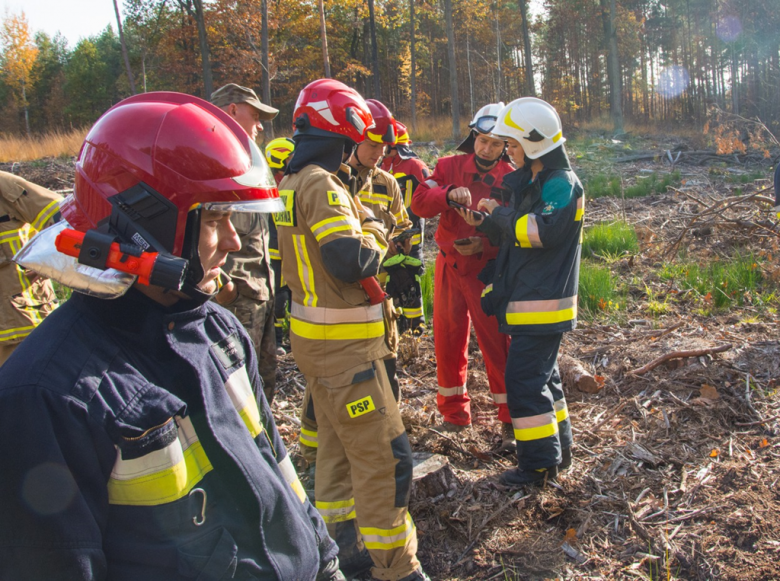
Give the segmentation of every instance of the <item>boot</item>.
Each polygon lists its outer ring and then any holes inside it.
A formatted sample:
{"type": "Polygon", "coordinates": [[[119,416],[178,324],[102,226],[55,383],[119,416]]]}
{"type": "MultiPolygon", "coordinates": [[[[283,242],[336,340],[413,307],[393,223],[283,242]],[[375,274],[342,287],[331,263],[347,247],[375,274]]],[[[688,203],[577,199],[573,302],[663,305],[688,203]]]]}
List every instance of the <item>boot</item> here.
{"type": "Polygon", "coordinates": [[[567,447],[568,448],[562,448],[561,452],[562,456],[561,462],[557,467],[559,472],[568,469],[571,465],[572,461],[572,457],[571,448],[567,447]]]}
{"type": "Polygon", "coordinates": [[[354,554],[350,557],[342,560],[340,557],[340,570],[348,580],[361,576],[369,572],[374,565],[373,561],[367,549],[363,548],[360,552],[354,554]]]}
{"type": "Polygon", "coordinates": [[[513,427],[511,423],[502,423],[502,441],[497,452],[502,453],[516,450],[516,442],[513,427]]]}
{"type": "Polygon", "coordinates": [[[499,476],[499,483],[511,487],[520,487],[531,484],[542,483],[548,480],[555,480],[558,474],[558,466],[531,470],[524,470],[520,468],[511,469],[506,471],[499,476]]]}

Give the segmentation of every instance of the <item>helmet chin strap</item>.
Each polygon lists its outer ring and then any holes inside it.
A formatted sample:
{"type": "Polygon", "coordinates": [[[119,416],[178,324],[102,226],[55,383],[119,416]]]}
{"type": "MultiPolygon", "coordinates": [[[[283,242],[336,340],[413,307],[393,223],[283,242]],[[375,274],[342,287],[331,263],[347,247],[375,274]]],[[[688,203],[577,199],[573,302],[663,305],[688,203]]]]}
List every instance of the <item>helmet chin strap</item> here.
{"type": "Polygon", "coordinates": [[[189,266],[180,290],[192,300],[199,304],[203,304],[215,296],[217,291],[216,290],[212,293],[207,293],[198,286],[203,279],[205,273],[201,261],[198,250],[200,231],[200,226],[201,210],[197,209],[188,213],[185,231],[185,237],[182,252],[182,257],[187,259],[189,266]]]}
{"type": "Polygon", "coordinates": [[[503,153],[494,160],[487,160],[481,157],[475,153],[475,162],[479,171],[485,173],[489,171],[495,167],[501,158],[503,153]]]}

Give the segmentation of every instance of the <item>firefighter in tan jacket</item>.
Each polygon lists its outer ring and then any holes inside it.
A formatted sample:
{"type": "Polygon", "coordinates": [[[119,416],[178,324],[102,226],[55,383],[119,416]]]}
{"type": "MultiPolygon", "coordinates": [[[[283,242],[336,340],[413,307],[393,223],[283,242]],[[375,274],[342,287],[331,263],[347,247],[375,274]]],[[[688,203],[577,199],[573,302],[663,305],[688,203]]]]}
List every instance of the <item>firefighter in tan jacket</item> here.
{"type": "Polygon", "coordinates": [[[383,223],[351,195],[336,175],[344,152],[363,139],[364,130],[373,123],[368,107],[358,93],[333,79],[320,79],[303,88],[294,112],[296,150],[279,190],[287,210],[275,215],[284,277],[292,293],[290,335],[293,354],[305,379],[317,412],[318,423],[315,504],[340,548],[341,571],[353,575],[370,568],[374,578],[391,580],[428,580],[416,558],[417,536],[408,508],[412,471],[411,449],[383,361],[390,351],[386,343],[382,303],[372,304],[360,281],[377,276],[387,245],[383,223]]]}
{"type": "Polygon", "coordinates": [[[19,344],[56,307],[56,299],[51,282],[19,267],[12,260],[13,256],[38,231],[50,225],[54,216],[58,213],[61,196],[49,190],[7,172],[0,172],[0,279],[0,291],[3,303],[0,313],[0,366],[4,363],[19,344]]]}
{"type": "MultiPolygon", "coordinates": [[[[393,176],[377,167],[385,150],[385,146],[395,144],[395,121],[389,110],[378,101],[369,99],[367,103],[375,125],[365,131],[363,140],[336,174],[352,197],[358,197],[362,205],[381,221],[384,227],[384,237],[388,241],[387,256],[391,256],[399,251],[408,254],[411,248],[411,238],[400,244],[394,244],[392,240],[411,227],[412,223],[407,213],[398,183],[393,176]]],[[[400,398],[400,389],[397,377],[397,352],[399,337],[397,322],[397,305],[389,297],[384,305],[386,340],[391,353],[382,358],[397,402],[400,398]]],[[[316,462],[317,434],[316,414],[308,390],[304,397],[299,444],[300,452],[308,467],[316,462]]],[[[378,279],[386,289],[387,272],[380,272],[378,279]]]]}

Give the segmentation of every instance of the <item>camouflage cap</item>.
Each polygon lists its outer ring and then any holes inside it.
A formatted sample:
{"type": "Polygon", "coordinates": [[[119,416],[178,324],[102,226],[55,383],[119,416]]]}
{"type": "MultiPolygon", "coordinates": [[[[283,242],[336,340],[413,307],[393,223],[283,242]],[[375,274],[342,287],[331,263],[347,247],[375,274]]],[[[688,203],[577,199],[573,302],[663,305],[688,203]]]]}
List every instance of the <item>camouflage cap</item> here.
{"type": "Polygon", "coordinates": [[[250,105],[259,111],[261,120],[270,120],[276,117],[279,111],[278,109],[263,104],[252,89],[241,86],[233,83],[229,83],[221,87],[212,93],[211,98],[211,102],[216,106],[221,108],[234,103],[245,103],[250,105]]]}

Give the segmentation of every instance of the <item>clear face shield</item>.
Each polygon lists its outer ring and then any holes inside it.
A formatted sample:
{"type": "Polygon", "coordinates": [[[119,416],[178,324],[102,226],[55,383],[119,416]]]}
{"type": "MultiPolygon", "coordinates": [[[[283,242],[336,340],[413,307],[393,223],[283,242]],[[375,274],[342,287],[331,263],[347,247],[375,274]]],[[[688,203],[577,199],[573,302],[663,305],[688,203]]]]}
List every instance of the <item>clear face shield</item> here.
{"type": "Polygon", "coordinates": [[[476,122],[470,126],[472,130],[473,129],[479,133],[484,134],[490,134],[495,126],[497,120],[496,116],[489,115],[487,116],[483,116],[476,120],[476,122]]]}

